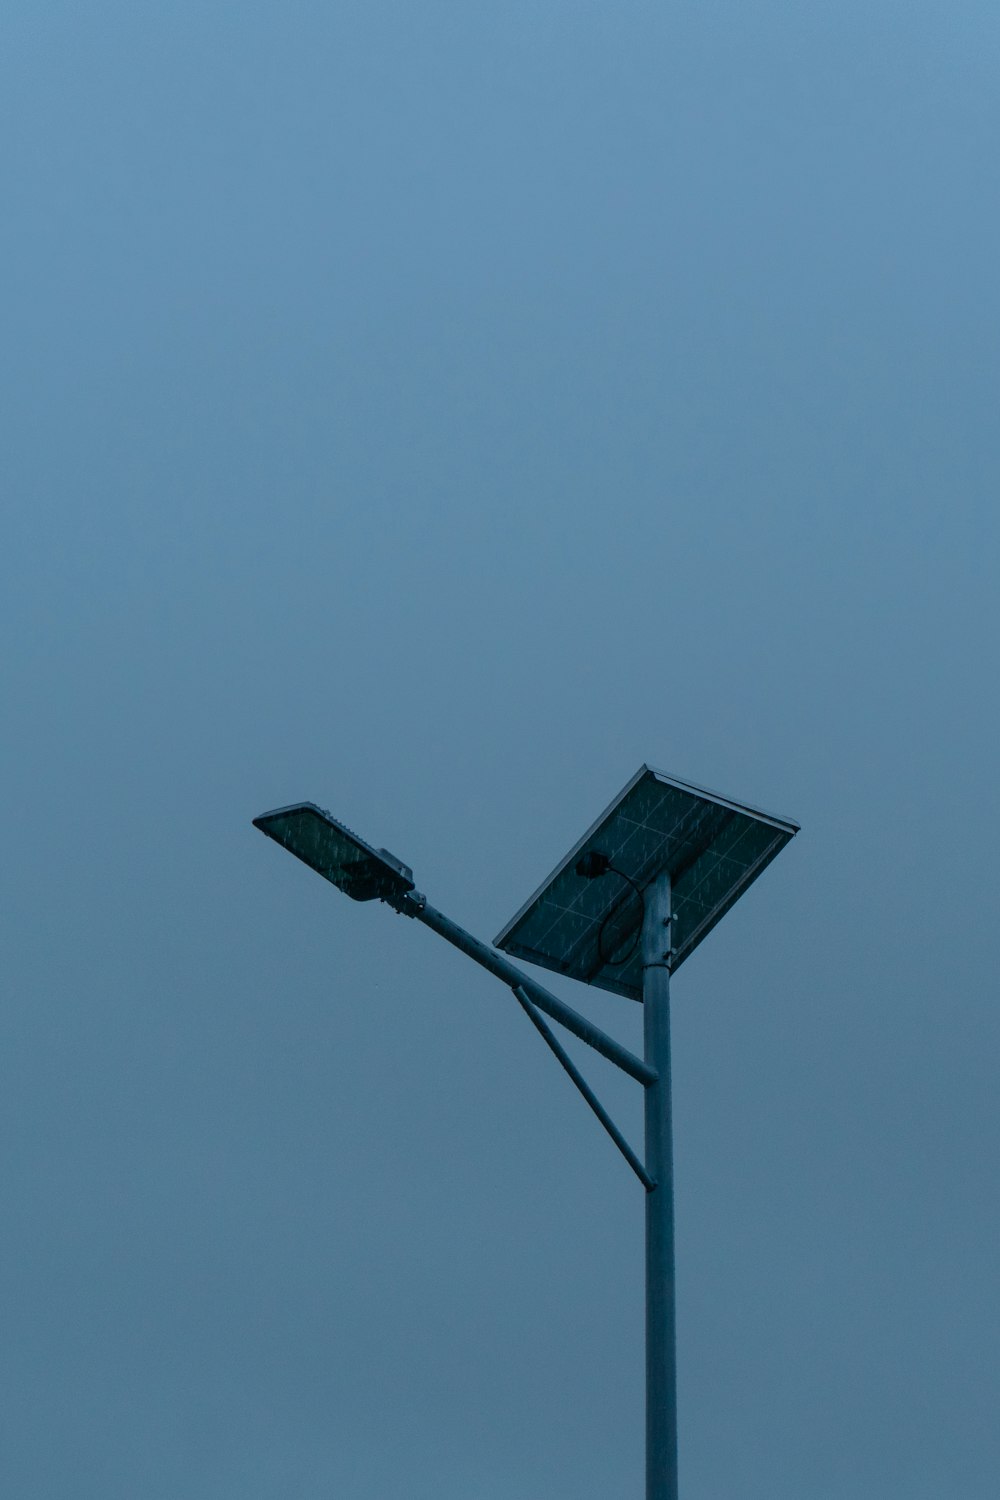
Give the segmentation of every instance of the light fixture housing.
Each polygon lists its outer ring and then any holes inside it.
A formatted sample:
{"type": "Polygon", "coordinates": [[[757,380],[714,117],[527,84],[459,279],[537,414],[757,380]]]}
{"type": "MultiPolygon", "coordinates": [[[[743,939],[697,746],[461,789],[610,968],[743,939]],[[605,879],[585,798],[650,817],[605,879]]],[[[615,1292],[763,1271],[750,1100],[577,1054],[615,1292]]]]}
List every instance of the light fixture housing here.
{"type": "Polygon", "coordinates": [[[303,802],[267,812],[252,820],[255,826],[355,900],[398,899],[414,889],[411,869],[384,849],[376,849],[315,804],[303,802]]]}

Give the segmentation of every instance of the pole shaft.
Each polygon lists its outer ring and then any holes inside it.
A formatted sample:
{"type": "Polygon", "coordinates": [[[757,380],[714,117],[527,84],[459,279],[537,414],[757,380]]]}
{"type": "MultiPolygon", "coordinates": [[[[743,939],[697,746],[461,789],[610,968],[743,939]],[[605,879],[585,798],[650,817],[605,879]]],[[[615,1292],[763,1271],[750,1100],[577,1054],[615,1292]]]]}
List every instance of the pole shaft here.
{"type": "Polygon", "coordinates": [[[645,1060],[658,1077],[645,1088],[645,1134],[646,1168],[655,1185],[646,1195],[646,1500],[678,1500],[677,1457],[675,1293],[670,1047],[669,969],[671,941],[671,888],[669,875],[661,874],[647,890],[642,940],[645,1060]]]}

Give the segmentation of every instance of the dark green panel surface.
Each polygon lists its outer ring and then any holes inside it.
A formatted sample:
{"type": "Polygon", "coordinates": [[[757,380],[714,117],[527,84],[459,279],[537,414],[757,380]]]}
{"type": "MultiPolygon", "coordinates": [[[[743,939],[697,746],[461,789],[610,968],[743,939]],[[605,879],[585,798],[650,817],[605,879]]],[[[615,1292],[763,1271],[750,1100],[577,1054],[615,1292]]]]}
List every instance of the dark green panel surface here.
{"type": "Polygon", "coordinates": [[[630,881],[642,890],[662,869],[670,870],[673,886],[674,971],[798,829],[798,824],[733,802],[644,766],[537,892],[496,938],[496,946],[518,957],[634,999],[641,999],[641,961],[636,940],[643,909],[630,881]],[[576,874],[576,864],[584,854],[600,851],[615,869],[594,880],[576,874]]]}

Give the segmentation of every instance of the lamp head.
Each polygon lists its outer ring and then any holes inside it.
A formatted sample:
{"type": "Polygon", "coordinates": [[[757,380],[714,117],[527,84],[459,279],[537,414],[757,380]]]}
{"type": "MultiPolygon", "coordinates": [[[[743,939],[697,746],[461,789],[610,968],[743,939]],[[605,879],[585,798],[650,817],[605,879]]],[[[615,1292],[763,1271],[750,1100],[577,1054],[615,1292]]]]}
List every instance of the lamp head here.
{"type": "Polygon", "coordinates": [[[355,900],[399,899],[414,889],[412,870],[387,851],[371,846],[324,810],[311,803],[299,803],[263,814],[253,820],[255,826],[355,900]]]}

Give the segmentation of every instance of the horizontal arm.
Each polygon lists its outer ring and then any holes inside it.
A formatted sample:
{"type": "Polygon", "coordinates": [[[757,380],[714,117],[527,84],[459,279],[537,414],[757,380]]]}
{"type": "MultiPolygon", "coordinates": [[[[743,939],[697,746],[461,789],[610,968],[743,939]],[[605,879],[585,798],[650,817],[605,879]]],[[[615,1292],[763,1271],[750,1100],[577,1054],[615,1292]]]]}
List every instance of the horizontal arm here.
{"type": "Polygon", "coordinates": [[[657,1081],[657,1072],[616,1040],[548,991],[501,955],[498,951],[477,939],[413,893],[389,903],[402,913],[421,921],[516,991],[520,986],[535,1006],[642,1084],[647,1085],[657,1081]]]}

